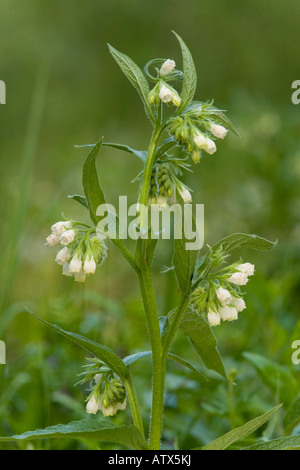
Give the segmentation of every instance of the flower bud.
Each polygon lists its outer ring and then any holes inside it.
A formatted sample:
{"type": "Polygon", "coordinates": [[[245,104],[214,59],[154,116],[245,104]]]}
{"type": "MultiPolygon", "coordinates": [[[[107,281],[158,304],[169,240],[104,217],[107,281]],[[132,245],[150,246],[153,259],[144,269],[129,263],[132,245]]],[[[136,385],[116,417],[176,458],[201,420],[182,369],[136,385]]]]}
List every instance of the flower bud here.
{"type": "Polygon", "coordinates": [[[87,403],[86,408],[86,412],[90,414],[96,414],[99,409],[99,405],[95,397],[95,395],[92,395],[92,396],[87,403]]]}
{"type": "Polygon", "coordinates": [[[216,326],[220,325],[221,320],[220,317],[219,313],[216,312],[210,309],[209,310],[207,316],[208,321],[211,327],[212,326],[216,326]]]}
{"type": "Polygon", "coordinates": [[[244,273],[248,276],[252,276],[254,275],[255,267],[254,265],[248,262],[246,263],[240,264],[237,268],[240,272],[244,273]]]}
{"type": "Polygon", "coordinates": [[[107,407],[102,406],[101,409],[102,412],[104,416],[114,416],[117,412],[118,410],[116,405],[114,404],[111,405],[107,407]]]}
{"type": "Polygon", "coordinates": [[[173,91],[172,98],[172,102],[174,105],[178,107],[181,103],[181,99],[177,92],[174,89],[173,91]]]}
{"type": "Polygon", "coordinates": [[[194,162],[196,164],[200,162],[201,154],[199,150],[194,150],[192,153],[192,159],[194,162]]]}
{"type": "Polygon", "coordinates": [[[206,143],[206,138],[202,133],[198,133],[194,135],[194,141],[198,148],[202,149],[203,148],[204,148],[207,142],[206,143]]]}
{"type": "Polygon", "coordinates": [[[71,260],[69,266],[69,271],[73,273],[80,273],[82,266],[81,255],[78,255],[77,251],[71,260]]]}
{"type": "Polygon", "coordinates": [[[232,300],[232,302],[237,311],[238,312],[239,312],[243,311],[246,307],[246,305],[243,299],[243,298],[238,297],[233,297],[232,300]]]}
{"type": "Polygon", "coordinates": [[[58,264],[63,265],[67,263],[70,257],[70,251],[68,247],[66,246],[60,250],[57,254],[55,260],[58,264]]]}
{"type": "Polygon", "coordinates": [[[160,89],[159,93],[159,97],[163,103],[167,103],[171,101],[172,101],[173,95],[172,90],[163,84],[160,89]]]}
{"type": "Polygon", "coordinates": [[[232,283],[240,286],[242,285],[246,285],[248,281],[248,278],[246,274],[241,272],[235,272],[237,273],[233,273],[227,280],[232,283]]]}
{"type": "Polygon", "coordinates": [[[95,273],[96,267],[96,263],[93,256],[92,255],[90,259],[88,256],[89,255],[87,255],[84,262],[83,270],[85,274],[88,274],[95,273]]]}
{"type": "Polygon", "coordinates": [[[56,234],[60,235],[67,230],[72,228],[72,224],[73,225],[71,221],[60,221],[51,226],[51,230],[56,234]]]}
{"type": "Polygon", "coordinates": [[[230,293],[228,290],[221,287],[220,286],[217,290],[216,288],[216,294],[218,299],[222,304],[226,304],[230,302],[232,298],[230,293]]]}
{"type": "Polygon", "coordinates": [[[222,139],[224,139],[228,132],[228,130],[224,127],[222,125],[212,124],[210,126],[210,130],[215,137],[222,139]]]}
{"type": "Polygon", "coordinates": [[[225,306],[220,308],[219,311],[220,316],[223,321],[233,321],[238,319],[238,313],[235,307],[230,307],[227,305],[225,306]]]}
{"type": "Polygon", "coordinates": [[[73,229],[69,230],[68,230],[62,233],[60,237],[60,243],[64,245],[67,245],[74,241],[74,240],[76,236],[76,231],[73,229]]]}
{"type": "Polygon", "coordinates": [[[55,234],[56,233],[52,233],[46,238],[47,244],[51,247],[55,247],[59,242],[59,237],[60,239],[59,235],[55,234]]]}
{"type": "Polygon", "coordinates": [[[175,61],[169,59],[165,61],[161,67],[159,74],[162,78],[163,77],[167,75],[174,70],[174,69],[176,65],[175,61]]]}

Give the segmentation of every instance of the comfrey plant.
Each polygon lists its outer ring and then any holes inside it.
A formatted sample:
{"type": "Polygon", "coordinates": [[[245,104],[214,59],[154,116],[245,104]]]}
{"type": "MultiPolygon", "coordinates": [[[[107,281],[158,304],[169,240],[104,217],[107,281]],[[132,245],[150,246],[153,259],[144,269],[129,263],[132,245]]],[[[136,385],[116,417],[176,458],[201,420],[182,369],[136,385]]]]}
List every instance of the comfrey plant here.
{"type": "MultiPolygon", "coordinates": [[[[80,381],[90,383],[90,392],[87,397],[86,412],[96,417],[27,433],[17,438],[62,437],[83,437],[118,443],[138,449],[160,449],[162,433],[164,406],[165,374],[168,360],[175,361],[197,373],[195,367],[186,360],[176,355],[172,348],[173,341],[178,330],[183,331],[208,369],[213,370],[229,381],[212,329],[227,321],[234,321],[246,307],[243,288],[254,273],[254,265],[247,261],[238,260],[228,264],[229,254],[235,247],[246,247],[264,251],[272,248],[275,244],[259,236],[239,233],[228,236],[212,246],[208,246],[205,251],[187,249],[185,236],[175,238],[172,265],[180,294],[179,306],[166,316],[159,316],[152,281],[151,267],[159,237],[148,237],[150,229],[147,223],[147,209],[154,205],[160,211],[174,201],[183,207],[192,203],[191,190],[182,181],[183,174],[205,157],[211,158],[229,131],[237,132],[225,113],[210,102],[193,101],[196,88],[196,72],[191,54],[182,39],[175,33],[181,47],[183,59],[183,72],[177,68],[173,59],[155,59],[149,62],[142,71],[129,57],[109,46],[111,54],[125,75],[137,90],[143,102],[146,114],[154,128],[147,151],[138,151],[124,145],[100,141],[92,146],[83,168],[83,195],[71,196],[89,211],[92,223],[89,225],[69,219],[55,223],[47,240],[48,246],[56,248],[61,245],[56,255],[56,262],[62,266],[62,274],[74,277],[74,281],[85,282],[87,275],[94,274],[107,255],[106,244],[113,243],[136,273],[140,288],[150,340],[151,349],[121,359],[111,349],[41,320],[45,324],[80,346],[92,355],[80,381]],[[103,231],[96,229],[103,217],[97,209],[106,202],[98,180],[95,163],[100,146],[108,146],[135,154],[143,163],[143,169],[136,178],[139,183],[137,211],[139,215],[136,225],[137,238],[135,252],[130,252],[123,239],[114,237],[107,243],[103,231]],[[147,356],[152,356],[152,402],[149,435],[145,433],[146,425],[142,418],[140,401],[136,393],[130,365],[147,356]],[[106,418],[124,410],[128,402],[134,423],[119,426],[106,418]]],[[[232,435],[219,438],[207,447],[221,449],[258,428],[275,412],[276,408],[242,427],[232,435]]]]}

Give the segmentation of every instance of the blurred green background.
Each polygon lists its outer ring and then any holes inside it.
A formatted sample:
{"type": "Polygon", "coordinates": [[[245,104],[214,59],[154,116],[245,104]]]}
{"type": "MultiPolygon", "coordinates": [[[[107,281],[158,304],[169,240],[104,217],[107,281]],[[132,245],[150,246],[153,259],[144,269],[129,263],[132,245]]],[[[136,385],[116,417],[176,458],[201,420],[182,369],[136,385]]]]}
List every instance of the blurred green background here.
{"type": "MultiPolygon", "coordinates": [[[[61,219],[61,214],[88,221],[86,212],[66,195],[81,192],[81,169],[87,151],[74,148],[75,144],[93,143],[100,137],[140,149],[147,149],[151,129],[139,98],[108,52],[107,42],[133,58],[141,67],[154,57],[173,58],[180,68],[181,60],[180,50],[171,29],[181,35],[192,52],[198,73],[197,100],[214,99],[216,106],[226,110],[241,134],[241,139],[229,134],[213,157],[206,156],[184,180],[194,191],[194,202],[205,203],[205,242],[210,244],[233,232],[255,233],[280,242],[275,250],[265,255],[243,250],[243,259],[256,264],[256,274],[247,287],[247,309],[236,323],[214,330],[228,370],[236,374],[234,388],[212,373],[210,383],[199,383],[195,377],[170,364],[167,380],[164,446],[170,448],[179,446],[186,448],[208,442],[233,426],[239,425],[279,402],[281,388],[292,389],[284,404],[286,408],[298,393],[300,368],[291,363],[292,339],[300,339],[299,307],[300,171],[300,108],[291,103],[291,82],[300,78],[298,65],[300,14],[300,1],[216,0],[183,1],[55,0],[50,2],[2,0],[0,6],[0,79],[6,82],[8,103],[0,108],[1,174],[1,293],[0,338],[7,344],[7,366],[0,366],[0,429],[2,436],[84,417],[85,388],[73,387],[85,359],[84,353],[33,320],[23,309],[27,305],[44,318],[107,345],[123,356],[149,346],[136,278],[110,243],[108,260],[84,286],[62,276],[54,261],[55,251],[43,245],[51,224],[61,219]],[[259,377],[252,363],[242,355],[246,350],[262,355],[272,362],[279,378],[271,386],[261,372],[259,377]],[[283,369],[291,382],[283,383],[279,371],[283,369]]],[[[131,203],[135,203],[137,184],[129,183],[141,169],[141,163],[131,155],[104,148],[98,162],[99,175],[108,201],[116,204],[119,194],[127,194],[131,203]]],[[[162,267],[170,265],[171,245],[159,246],[154,268],[157,297],[160,312],[163,316],[177,303],[178,295],[173,273],[160,274],[162,267]]],[[[145,419],[150,412],[151,363],[147,359],[133,367],[145,419]]],[[[97,442],[39,441],[33,448],[97,448],[97,442]]],[[[176,353],[182,352],[199,368],[204,369],[183,336],[178,335],[174,349],[176,353]]],[[[264,432],[275,437],[283,432],[282,423],[275,421],[264,432]]],[[[29,448],[26,443],[15,445],[3,444],[0,448],[29,448]]],[[[122,423],[128,410],[113,419],[122,423]]]]}

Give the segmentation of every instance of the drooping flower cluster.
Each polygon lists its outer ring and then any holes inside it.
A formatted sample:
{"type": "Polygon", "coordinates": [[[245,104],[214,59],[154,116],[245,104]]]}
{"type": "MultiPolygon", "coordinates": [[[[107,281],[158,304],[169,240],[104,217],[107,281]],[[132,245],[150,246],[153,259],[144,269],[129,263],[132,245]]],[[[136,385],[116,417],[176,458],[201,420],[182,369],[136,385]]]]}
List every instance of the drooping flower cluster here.
{"type": "Polygon", "coordinates": [[[193,102],[181,115],[170,118],[168,126],[168,131],[172,137],[176,140],[178,144],[191,154],[194,163],[199,163],[202,150],[211,155],[215,153],[217,149],[215,139],[223,139],[227,136],[228,129],[221,124],[225,124],[229,127],[233,128],[230,122],[221,110],[219,110],[210,103],[193,102]]]}
{"type": "Polygon", "coordinates": [[[244,310],[246,306],[240,291],[240,286],[246,285],[248,281],[248,277],[254,275],[254,264],[248,263],[238,264],[236,263],[212,275],[199,287],[193,293],[191,299],[192,307],[197,310],[200,314],[206,313],[207,319],[211,326],[215,326],[220,325],[221,321],[232,321],[238,319],[238,313],[244,310]]]}
{"type": "Polygon", "coordinates": [[[91,414],[95,414],[100,410],[104,416],[113,416],[120,410],[124,410],[126,407],[126,390],[124,385],[121,381],[103,362],[96,358],[88,360],[92,363],[88,365],[86,371],[81,374],[85,377],[78,383],[82,384],[88,381],[90,383],[91,391],[90,395],[88,396],[86,408],[87,413],[91,414]]]}
{"type": "Polygon", "coordinates": [[[64,245],[57,254],[55,261],[62,266],[62,274],[72,277],[78,282],[84,282],[87,275],[95,272],[97,265],[100,266],[107,255],[107,249],[105,243],[96,236],[94,228],[85,229],[83,224],[73,222],[69,220],[55,223],[51,228],[52,232],[46,239],[48,245],[51,247],[57,246],[59,244],[64,245]]]}
{"type": "Polygon", "coordinates": [[[171,105],[180,106],[181,100],[178,93],[168,82],[178,77],[179,71],[175,72],[175,67],[176,65],[174,61],[170,59],[165,60],[159,70],[157,67],[157,76],[154,80],[157,82],[153,89],[150,91],[148,99],[150,104],[154,104],[158,106],[160,102],[171,105]]]}

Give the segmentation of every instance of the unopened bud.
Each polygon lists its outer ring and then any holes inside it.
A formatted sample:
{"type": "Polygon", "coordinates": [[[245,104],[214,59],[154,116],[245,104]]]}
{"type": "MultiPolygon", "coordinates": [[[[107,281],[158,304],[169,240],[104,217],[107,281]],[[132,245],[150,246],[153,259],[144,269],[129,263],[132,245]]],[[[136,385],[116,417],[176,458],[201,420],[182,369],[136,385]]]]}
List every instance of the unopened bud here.
{"type": "Polygon", "coordinates": [[[254,275],[255,267],[254,265],[248,262],[246,263],[240,264],[237,268],[240,272],[244,273],[248,276],[252,276],[254,275]]]}
{"type": "Polygon", "coordinates": [[[211,327],[212,326],[216,326],[220,325],[221,319],[219,313],[216,312],[210,309],[209,310],[207,316],[208,321],[211,327]]]}
{"type": "Polygon", "coordinates": [[[210,125],[210,130],[215,137],[222,139],[224,139],[228,132],[228,130],[224,127],[221,125],[214,124],[210,125]]]}
{"type": "Polygon", "coordinates": [[[161,77],[163,77],[167,75],[174,70],[174,69],[176,65],[175,61],[169,59],[165,61],[161,67],[161,68],[159,73],[161,77]]]}

